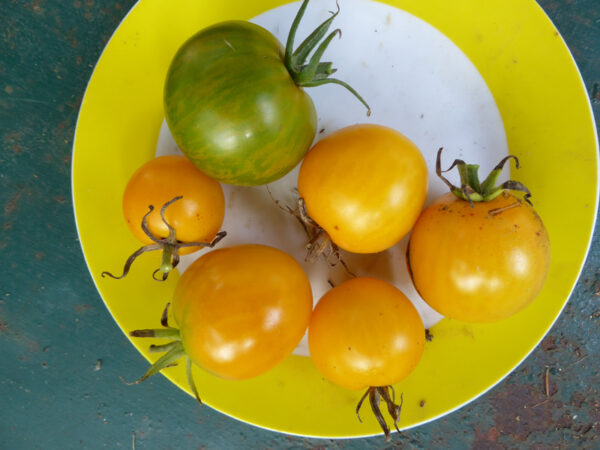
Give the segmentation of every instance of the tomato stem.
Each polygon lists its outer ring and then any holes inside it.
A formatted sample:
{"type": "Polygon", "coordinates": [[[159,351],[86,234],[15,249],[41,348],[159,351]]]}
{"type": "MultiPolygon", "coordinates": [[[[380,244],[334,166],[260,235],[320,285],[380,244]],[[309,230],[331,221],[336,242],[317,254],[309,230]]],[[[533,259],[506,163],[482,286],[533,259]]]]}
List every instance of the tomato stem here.
{"type": "Polygon", "coordinates": [[[140,383],[148,378],[166,368],[176,365],[176,361],[182,357],[186,356],[186,373],[187,379],[190,389],[199,403],[202,403],[192,374],[192,361],[186,353],[181,340],[180,330],[176,328],[168,327],[167,315],[170,303],[168,303],[161,316],[161,323],[164,328],[160,329],[144,329],[131,331],[129,335],[133,337],[149,338],[174,339],[166,344],[157,345],[153,344],[149,346],[149,351],[155,353],[164,353],[139,379],[132,383],[125,382],[130,385],[140,383]]]}
{"type": "Polygon", "coordinates": [[[310,0],[304,0],[299,9],[292,23],[287,39],[284,58],[284,63],[294,82],[300,87],[314,87],[329,83],[341,85],[354,95],[367,109],[367,115],[370,116],[371,110],[368,104],[357,91],[343,81],[328,77],[335,72],[331,62],[319,62],[322,56],[336,34],[341,38],[342,33],[340,29],[335,30],[325,37],[333,21],[340,11],[339,5],[336,0],[337,12],[331,12],[331,16],[323,22],[294,50],[294,42],[297,30],[310,0]],[[306,61],[312,51],[315,51],[307,64],[306,61]]]}
{"type": "Polygon", "coordinates": [[[317,73],[317,69],[321,68],[320,76],[327,76],[329,71],[331,71],[331,66],[326,62],[324,67],[320,61],[323,54],[332,40],[337,35],[341,36],[341,29],[337,29],[330,33],[327,37],[317,48],[313,54],[308,64],[302,67],[302,70],[297,72],[296,80],[297,84],[301,85],[304,83],[312,81],[317,73]]]}
{"type": "Polygon", "coordinates": [[[168,367],[173,365],[176,361],[185,355],[185,351],[182,342],[178,341],[173,343],[174,345],[147,370],[139,379],[132,383],[127,384],[138,384],[144,381],[153,375],[168,367]]]}
{"type": "Polygon", "coordinates": [[[166,344],[160,345],[154,345],[154,344],[149,346],[149,351],[155,353],[162,353],[170,351],[172,348],[176,347],[179,341],[173,341],[171,342],[166,344]]]}
{"type": "Polygon", "coordinates": [[[123,268],[123,272],[120,276],[116,276],[107,271],[101,272],[102,277],[108,276],[114,279],[122,279],[128,274],[132,264],[141,254],[151,251],[162,250],[161,266],[153,272],[152,277],[157,281],[165,281],[168,277],[169,273],[178,265],[180,259],[178,251],[182,248],[189,247],[208,247],[212,248],[227,235],[226,231],[220,231],[210,243],[202,242],[182,242],[177,240],[176,235],[176,231],[167,221],[165,217],[166,208],[175,202],[182,199],[182,196],[178,196],[165,203],[161,208],[160,215],[162,220],[169,230],[169,236],[166,238],[161,238],[154,235],[150,230],[148,226],[147,219],[154,209],[154,205],[149,205],[149,211],[142,217],[141,227],[144,232],[154,243],[141,247],[128,257],[123,268]],[[157,273],[161,273],[161,277],[157,278],[157,273]]]}
{"type": "Polygon", "coordinates": [[[441,170],[441,156],[443,148],[438,149],[436,161],[436,173],[449,188],[453,194],[462,199],[469,202],[472,207],[474,202],[486,202],[492,200],[505,190],[515,190],[525,192],[524,200],[530,204],[531,193],[522,183],[512,180],[496,185],[498,178],[506,163],[511,159],[515,160],[515,165],[518,170],[519,166],[519,161],[517,157],[513,155],[509,155],[504,158],[497,164],[484,181],[480,183],[478,173],[479,165],[469,164],[460,159],[455,159],[451,166],[445,170],[441,170]],[[461,183],[460,187],[454,185],[446,178],[442,174],[448,172],[454,168],[456,166],[459,173],[461,183]]]}
{"type": "Polygon", "coordinates": [[[173,264],[174,254],[174,246],[168,245],[163,248],[161,267],[160,265],[160,270],[163,274],[167,274],[174,268],[173,264]]]}
{"type": "Polygon", "coordinates": [[[342,86],[355,95],[360,102],[367,108],[367,116],[371,116],[371,110],[369,106],[363,98],[359,95],[357,91],[345,82],[341,80],[334,78],[327,78],[321,79],[315,78],[311,81],[307,82],[302,85],[305,87],[313,87],[320,86],[326,84],[337,84],[342,86]]]}
{"type": "Polygon", "coordinates": [[[165,307],[161,316],[160,322],[163,327],[165,328],[169,328],[168,319],[168,315],[170,304],[170,302],[168,302],[165,307]]]}
{"type": "Polygon", "coordinates": [[[192,361],[188,356],[186,359],[186,373],[188,384],[190,387],[197,401],[201,404],[202,404],[202,402],[199,396],[193,376],[192,369],[192,361]]]}
{"type": "Polygon", "coordinates": [[[287,205],[282,206],[279,201],[274,198],[268,186],[266,186],[267,191],[272,200],[280,209],[296,218],[299,222],[307,235],[308,239],[306,246],[307,253],[305,258],[305,262],[313,263],[318,257],[323,256],[330,267],[335,267],[339,262],[348,274],[353,277],[357,277],[350,269],[341,256],[340,249],[331,239],[328,233],[313,220],[307,213],[304,198],[298,197],[298,204],[296,208],[292,208],[287,205]]]}
{"type": "Polygon", "coordinates": [[[170,328],[158,329],[144,329],[131,331],[129,335],[132,337],[149,337],[154,338],[173,339],[177,340],[180,339],[180,334],[178,329],[169,327],[170,328]]]}
{"type": "Polygon", "coordinates": [[[330,16],[330,18],[321,23],[299,46],[295,51],[293,49],[296,32],[308,4],[309,0],[305,0],[302,4],[295,18],[289,33],[286,48],[286,56],[285,63],[294,69],[299,69],[305,62],[310,53],[318,43],[326,34],[331,24],[340,11],[339,4],[336,3],[337,11],[330,16]]]}
{"type": "Polygon", "coordinates": [[[371,408],[385,436],[386,441],[390,441],[390,430],[380,409],[380,400],[383,399],[386,404],[388,412],[394,421],[394,426],[397,432],[401,433],[398,427],[398,423],[400,419],[401,410],[403,403],[403,395],[400,396],[400,403],[399,405],[395,403],[395,392],[392,386],[370,386],[358,402],[356,409],[357,417],[361,423],[360,410],[365,399],[368,395],[371,408]],[[390,397],[390,390],[392,391],[392,395],[390,397]]]}

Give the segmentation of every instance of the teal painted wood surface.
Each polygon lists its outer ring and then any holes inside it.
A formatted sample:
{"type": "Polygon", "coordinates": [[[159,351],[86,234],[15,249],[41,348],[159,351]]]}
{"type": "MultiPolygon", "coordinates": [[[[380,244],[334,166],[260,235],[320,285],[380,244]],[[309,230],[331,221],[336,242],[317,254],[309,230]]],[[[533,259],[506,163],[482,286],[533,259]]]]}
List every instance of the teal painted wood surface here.
{"type": "MultiPolygon", "coordinates": [[[[70,193],[70,162],[77,112],[89,77],[105,43],[134,2],[130,0],[34,0],[28,1],[0,0],[0,294],[0,449],[132,448],[143,449],[250,448],[485,448],[600,448],[600,246],[598,230],[582,275],[562,316],[538,348],[514,373],[477,401],[433,423],[407,431],[386,446],[381,438],[333,441],[297,438],[267,431],[235,421],[207,407],[200,407],[160,375],[135,388],[120,382],[119,375],[131,381],[145,371],[147,363],[125,339],[106,310],[87,271],[76,235],[70,193]],[[546,372],[552,397],[546,401],[545,386],[546,372]]],[[[562,34],[580,67],[598,121],[600,114],[600,2],[596,0],[543,0],[539,1],[562,34]]]]}

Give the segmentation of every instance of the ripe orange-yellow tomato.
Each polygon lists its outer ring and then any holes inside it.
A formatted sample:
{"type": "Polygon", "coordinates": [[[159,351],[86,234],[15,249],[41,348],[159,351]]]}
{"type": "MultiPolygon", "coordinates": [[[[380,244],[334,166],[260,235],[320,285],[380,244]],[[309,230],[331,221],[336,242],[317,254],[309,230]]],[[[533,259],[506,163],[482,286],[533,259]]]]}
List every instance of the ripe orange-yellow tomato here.
{"type": "Polygon", "coordinates": [[[204,254],[185,271],[177,284],[172,303],[172,314],[178,326],[185,353],[192,361],[207,371],[226,379],[239,380],[254,377],[271,369],[289,355],[299,343],[307,328],[312,308],[312,293],[308,278],[298,262],[283,251],[263,245],[241,245],[215,250],[204,254]]]}
{"type": "Polygon", "coordinates": [[[419,218],[411,234],[407,259],[415,287],[425,301],[433,308],[447,317],[468,322],[492,322],[511,316],[524,308],[537,296],[547,276],[550,260],[550,245],[548,235],[542,221],[531,206],[512,194],[505,191],[493,200],[485,202],[474,202],[473,206],[451,193],[443,195],[427,208],[419,218]]]}
{"type": "Polygon", "coordinates": [[[360,124],[336,131],[317,143],[305,157],[300,169],[298,180],[299,195],[304,199],[308,215],[326,231],[334,243],[344,250],[357,253],[376,253],[393,246],[409,232],[423,207],[427,192],[428,176],[426,163],[418,148],[407,138],[393,129],[378,125],[360,124]]]}
{"type": "MultiPolygon", "coordinates": [[[[123,198],[123,211],[127,224],[134,236],[144,243],[152,243],[151,239],[145,234],[141,226],[142,218],[149,212],[149,204],[155,209],[147,218],[148,228],[156,237],[165,238],[170,234],[168,228],[160,216],[160,210],[163,205],[178,196],[182,196],[181,200],[175,201],[165,209],[165,219],[176,231],[177,240],[183,242],[209,242],[216,236],[223,222],[225,205],[223,190],[220,184],[206,175],[198,169],[185,157],[176,155],[157,157],[141,166],[130,179],[126,187],[123,198]]],[[[196,251],[200,247],[184,247],[179,250],[180,255],[196,251]]]]}
{"type": "Polygon", "coordinates": [[[358,277],[345,282],[327,292],[319,301],[311,317],[309,327],[309,348],[311,357],[319,371],[329,380],[347,389],[356,390],[374,386],[388,386],[400,381],[413,371],[420,359],[424,349],[425,339],[425,330],[419,314],[408,298],[394,286],[379,279],[368,277],[358,277]]]}

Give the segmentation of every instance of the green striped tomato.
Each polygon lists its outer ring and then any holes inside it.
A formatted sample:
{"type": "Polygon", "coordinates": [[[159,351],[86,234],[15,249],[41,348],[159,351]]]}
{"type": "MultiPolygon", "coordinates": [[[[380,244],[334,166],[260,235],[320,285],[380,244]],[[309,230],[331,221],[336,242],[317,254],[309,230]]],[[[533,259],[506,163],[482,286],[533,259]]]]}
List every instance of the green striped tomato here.
{"type": "Polygon", "coordinates": [[[319,62],[321,56],[339,29],[325,36],[337,12],[326,20],[293,51],[295,33],[309,0],[304,0],[292,25],[285,48],[270,32],[259,26],[245,21],[229,21],[216,24],[200,31],[183,44],[176,54],[169,67],[164,90],[164,105],[167,124],[179,148],[198,168],[211,177],[222,182],[239,185],[258,185],[268,183],[282,177],[298,164],[311,145],[316,132],[316,111],[311,99],[302,88],[334,83],[346,87],[368,107],[362,98],[345,82],[329,77],[335,70],[330,62],[319,62]]]}
{"type": "Polygon", "coordinates": [[[190,160],[209,176],[226,183],[244,185],[256,185],[270,182],[286,174],[300,161],[312,142],[316,128],[316,113],[312,100],[293,80],[282,61],[283,47],[271,33],[257,25],[248,22],[236,21],[219,24],[203,30],[186,42],[176,55],[168,72],[164,98],[167,123],[179,147],[190,160]]]}

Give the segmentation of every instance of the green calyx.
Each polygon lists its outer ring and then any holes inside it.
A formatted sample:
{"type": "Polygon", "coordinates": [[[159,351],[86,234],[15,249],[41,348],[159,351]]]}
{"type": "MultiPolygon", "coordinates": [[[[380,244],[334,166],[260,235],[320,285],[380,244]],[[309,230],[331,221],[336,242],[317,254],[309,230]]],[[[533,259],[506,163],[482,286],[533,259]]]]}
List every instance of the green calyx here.
{"type": "Polygon", "coordinates": [[[175,366],[180,358],[186,357],[186,371],[188,384],[196,399],[199,403],[203,403],[200,398],[193,378],[192,369],[192,361],[186,353],[181,340],[180,330],[169,326],[167,317],[170,304],[167,304],[161,318],[161,324],[164,328],[156,329],[150,329],[134,330],[128,334],[133,337],[148,338],[172,339],[172,341],[161,345],[150,345],[149,351],[155,353],[164,353],[140,378],[132,383],[126,383],[131,385],[141,383],[153,375],[168,367],[175,366]]]}
{"type": "Polygon", "coordinates": [[[527,187],[518,181],[510,180],[497,185],[498,178],[506,163],[512,158],[515,162],[516,168],[519,169],[519,161],[517,157],[513,155],[508,155],[499,162],[490,173],[483,182],[480,182],[478,173],[479,165],[466,163],[462,160],[456,159],[448,169],[444,170],[441,169],[441,156],[443,148],[438,149],[436,161],[436,173],[449,188],[453,194],[462,199],[469,202],[472,207],[474,202],[485,202],[493,200],[505,190],[517,190],[525,193],[524,200],[530,204],[530,200],[531,194],[527,187]],[[460,187],[454,185],[446,178],[442,174],[453,169],[456,166],[460,176],[460,187]]]}
{"type": "Polygon", "coordinates": [[[285,50],[284,64],[297,85],[303,87],[313,87],[331,83],[341,85],[351,92],[367,109],[367,116],[371,114],[371,109],[364,99],[349,85],[343,81],[329,76],[337,71],[331,62],[320,62],[321,57],[333,39],[337,35],[341,37],[341,30],[337,29],[327,34],[331,24],[340,11],[339,4],[336,12],[332,12],[331,17],[322,23],[294,50],[294,43],[296,32],[310,0],[304,0],[292,24],[288,37],[285,50]],[[312,51],[312,56],[307,60],[312,51]]]}
{"type": "Polygon", "coordinates": [[[187,247],[208,247],[212,248],[228,234],[224,231],[218,232],[212,242],[182,242],[177,240],[176,235],[176,230],[169,224],[165,218],[165,214],[166,208],[175,202],[182,199],[182,196],[178,196],[163,204],[160,210],[161,219],[170,232],[168,238],[161,238],[153,234],[150,230],[147,223],[147,219],[154,209],[154,205],[149,205],[149,210],[142,219],[141,227],[144,232],[154,243],[142,247],[129,256],[124,265],[123,272],[120,276],[116,276],[107,271],[101,272],[102,277],[108,276],[115,279],[122,279],[128,274],[132,264],[139,256],[146,252],[158,250],[162,251],[161,266],[153,272],[152,276],[155,281],[165,281],[168,277],[169,273],[178,265],[180,258],[178,250],[187,247]],[[160,278],[156,277],[160,271],[160,278]]]}

